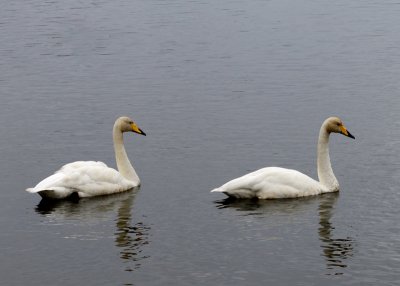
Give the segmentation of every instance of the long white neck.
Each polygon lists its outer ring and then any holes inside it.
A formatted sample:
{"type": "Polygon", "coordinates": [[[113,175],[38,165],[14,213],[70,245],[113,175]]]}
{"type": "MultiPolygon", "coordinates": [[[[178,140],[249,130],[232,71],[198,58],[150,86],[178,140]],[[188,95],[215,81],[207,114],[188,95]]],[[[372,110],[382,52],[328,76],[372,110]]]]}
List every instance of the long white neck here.
{"type": "Polygon", "coordinates": [[[118,170],[122,175],[125,178],[139,185],[140,184],[140,180],[136,172],[130,162],[124,147],[123,140],[123,134],[117,124],[115,124],[113,130],[113,137],[114,147],[116,162],[118,170]]]}
{"type": "Polygon", "coordinates": [[[318,154],[317,165],[318,171],[318,175],[320,183],[327,187],[328,191],[337,191],[339,188],[339,184],[333,172],[331,165],[329,153],[329,134],[326,130],[325,124],[323,124],[320,130],[318,142],[318,148],[317,150],[318,154]]]}

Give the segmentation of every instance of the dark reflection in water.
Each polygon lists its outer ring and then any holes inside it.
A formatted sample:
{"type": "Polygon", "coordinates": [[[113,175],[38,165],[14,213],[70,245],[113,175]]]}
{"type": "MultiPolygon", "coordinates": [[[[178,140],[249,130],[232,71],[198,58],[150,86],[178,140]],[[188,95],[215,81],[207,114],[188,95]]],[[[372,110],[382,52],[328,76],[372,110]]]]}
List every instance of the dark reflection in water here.
{"type": "Polygon", "coordinates": [[[306,206],[315,202],[316,197],[308,197],[292,199],[281,199],[269,200],[247,199],[237,199],[229,197],[220,201],[215,201],[217,208],[223,209],[226,208],[233,208],[238,211],[251,212],[245,215],[261,215],[266,214],[267,211],[269,215],[276,213],[290,213],[295,212],[301,209],[305,209],[306,206]]]}
{"type": "Polygon", "coordinates": [[[142,246],[149,243],[149,235],[150,227],[142,222],[133,222],[131,211],[134,204],[134,200],[137,190],[108,196],[103,196],[78,200],[77,199],[57,201],[57,200],[43,200],[36,206],[35,211],[43,216],[54,215],[62,219],[76,219],[83,221],[86,219],[100,218],[107,214],[117,213],[117,217],[115,220],[116,229],[114,233],[115,241],[115,245],[119,251],[119,255],[123,263],[130,264],[123,270],[128,271],[132,271],[140,267],[140,261],[148,257],[142,254],[142,246]]]}
{"type": "Polygon", "coordinates": [[[35,210],[38,214],[44,215],[48,215],[58,211],[59,212],[64,212],[66,213],[70,211],[72,214],[77,207],[78,209],[79,200],[52,200],[42,199],[36,207],[35,210]]]}
{"type": "Polygon", "coordinates": [[[115,233],[115,240],[116,246],[120,248],[120,258],[124,260],[124,262],[129,263],[132,261],[134,262],[134,267],[128,266],[126,267],[125,271],[132,271],[140,267],[139,261],[148,257],[142,254],[142,246],[148,244],[149,233],[150,227],[146,226],[143,222],[138,222],[132,225],[132,219],[131,210],[133,206],[133,199],[128,199],[130,200],[125,200],[121,206],[118,210],[118,215],[116,221],[116,225],[117,229],[115,233]]]}
{"type": "Polygon", "coordinates": [[[267,213],[269,217],[279,213],[292,214],[308,208],[308,206],[316,202],[320,203],[318,207],[319,223],[318,233],[321,244],[322,252],[326,262],[327,275],[343,275],[343,268],[347,268],[346,260],[354,254],[354,239],[348,236],[341,238],[337,238],[333,237],[333,232],[335,228],[331,222],[334,206],[339,196],[339,193],[330,193],[314,197],[309,197],[293,199],[271,200],[259,200],[255,199],[249,200],[240,200],[229,198],[219,201],[215,201],[217,208],[223,209],[226,208],[232,208],[238,211],[246,212],[246,215],[258,215],[265,216],[267,213]]]}
{"type": "Polygon", "coordinates": [[[354,241],[351,237],[339,238],[334,238],[332,233],[335,228],[330,221],[332,217],[333,209],[340,193],[332,193],[321,196],[318,210],[320,219],[319,224],[319,236],[323,253],[326,260],[326,264],[328,271],[328,275],[343,275],[341,268],[347,268],[346,259],[349,257],[353,256],[354,248],[354,241]]]}

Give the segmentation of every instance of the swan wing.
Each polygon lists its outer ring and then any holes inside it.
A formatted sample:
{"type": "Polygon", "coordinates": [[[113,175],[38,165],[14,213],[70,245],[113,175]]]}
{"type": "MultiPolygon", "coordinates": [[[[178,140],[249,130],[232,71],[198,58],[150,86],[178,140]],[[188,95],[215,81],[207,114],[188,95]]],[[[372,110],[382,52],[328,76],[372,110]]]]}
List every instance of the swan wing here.
{"type": "Polygon", "coordinates": [[[114,169],[107,167],[107,165],[101,162],[89,161],[79,161],[65,165],[54,174],[46,178],[40,182],[33,188],[26,189],[29,192],[34,193],[38,193],[43,197],[54,198],[56,199],[65,198],[76,192],[81,197],[88,197],[116,193],[128,190],[137,186],[137,184],[126,179],[117,171],[114,169]]]}
{"type": "Polygon", "coordinates": [[[133,188],[138,186],[138,183],[128,180],[121,175],[118,171],[112,168],[99,166],[95,166],[90,168],[82,168],[78,169],[79,182],[78,191],[79,197],[88,197],[100,195],[105,195],[122,192],[133,188]]]}
{"type": "Polygon", "coordinates": [[[324,186],[308,176],[295,170],[275,167],[269,167],[267,168],[263,168],[230,181],[216,189],[212,190],[212,192],[222,192],[229,196],[240,198],[255,198],[263,199],[292,198],[318,194],[324,192],[324,186]]]}
{"type": "Polygon", "coordinates": [[[65,198],[71,195],[74,191],[74,189],[67,187],[65,187],[63,183],[65,175],[61,173],[56,173],[39,182],[35,187],[31,188],[27,188],[26,191],[33,193],[38,193],[40,196],[45,197],[57,199],[60,198],[65,198]]]}
{"type": "Polygon", "coordinates": [[[105,168],[109,167],[104,163],[99,161],[78,161],[74,162],[66,164],[59,169],[56,173],[60,172],[64,172],[64,173],[68,172],[82,168],[101,167],[105,167],[105,168]]]}

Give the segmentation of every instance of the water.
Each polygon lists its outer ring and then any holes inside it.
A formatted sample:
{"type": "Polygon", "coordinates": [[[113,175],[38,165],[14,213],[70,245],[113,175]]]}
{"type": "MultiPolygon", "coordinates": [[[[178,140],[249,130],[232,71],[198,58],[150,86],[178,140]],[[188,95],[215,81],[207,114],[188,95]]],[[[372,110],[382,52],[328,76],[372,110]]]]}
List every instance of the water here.
{"type": "Polygon", "coordinates": [[[8,285],[264,285],[398,285],[400,261],[399,190],[400,109],[399,92],[400,65],[399,4],[392,1],[310,1],[256,1],[177,1],[55,1],[9,1],[1,4],[0,15],[0,123],[0,152],[1,204],[0,213],[1,283],[8,285]],[[97,199],[46,205],[36,196],[23,192],[67,162],[79,160],[101,160],[114,167],[111,133],[112,124],[118,115],[130,115],[149,136],[126,135],[126,147],[143,184],[139,191],[97,199]],[[341,193],[309,198],[260,202],[232,202],[208,191],[235,177],[264,166],[279,166],[297,169],[316,178],[316,143],[319,126],[330,115],[340,116],[357,140],[332,135],[330,150],[333,168],[341,186],[341,193]]]}

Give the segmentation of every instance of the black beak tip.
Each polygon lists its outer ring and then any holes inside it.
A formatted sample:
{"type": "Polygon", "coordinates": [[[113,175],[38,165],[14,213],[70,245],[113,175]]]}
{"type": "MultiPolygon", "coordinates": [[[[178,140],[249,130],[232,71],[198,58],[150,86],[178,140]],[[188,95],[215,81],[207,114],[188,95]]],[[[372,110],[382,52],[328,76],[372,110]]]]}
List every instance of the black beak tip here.
{"type": "Polygon", "coordinates": [[[351,139],[355,139],[355,138],[352,134],[348,132],[348,137],[353,138],[351,139]]]}
{"type": "Polygon", "coordinates": [[[139,129],[141,133],[139,134],[146,136],[146,133],[144,132],[140,129],[139,129]]]}

